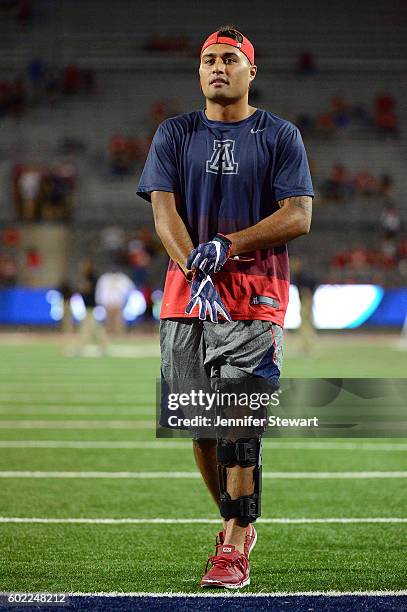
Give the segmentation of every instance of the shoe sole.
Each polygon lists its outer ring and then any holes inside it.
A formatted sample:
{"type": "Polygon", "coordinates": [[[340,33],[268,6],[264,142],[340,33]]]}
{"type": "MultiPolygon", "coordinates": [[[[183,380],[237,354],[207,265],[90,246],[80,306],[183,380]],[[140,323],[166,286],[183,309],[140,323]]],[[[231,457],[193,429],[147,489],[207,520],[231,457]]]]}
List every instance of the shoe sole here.
{"type": "Polygon", "coordinates": [[[250,585],[250,577],[241,583],[234,585],[236,584],[225,584],[221,582],[212,581],[208,581],[202,582],[200,583],[201,588],[216,588],[237,589],[242,588],[246,586],[250,585]]]}

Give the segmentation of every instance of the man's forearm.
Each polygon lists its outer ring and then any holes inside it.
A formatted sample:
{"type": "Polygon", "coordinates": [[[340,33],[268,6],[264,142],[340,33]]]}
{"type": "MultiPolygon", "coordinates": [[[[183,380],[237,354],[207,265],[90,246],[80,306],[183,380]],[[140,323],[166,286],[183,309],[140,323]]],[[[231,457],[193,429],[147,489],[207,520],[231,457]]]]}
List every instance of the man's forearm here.
{"type": "Polygon", "coordinates": [[[193,247],[192,241],[181,218],[176,219],[171,219],[170,223],[166,224],[156,224],[156,230],[170,258],[176,262],[181,268],[186,276],[187,274],[186,260],[193,247]]]}
{"type": "Polygon", "coordinates": [[[187,229],[174,204],[174,194],[168,194],[165,192],[152,192],[152,198],[153,208],[156,231],[170,258],[177,263],[188,278],[191,276],[186,267],[186,261],[190,253],[193,248],[193,244],[187,229]]]}
{"type": "Polygon", "coordinates": [[[282,245],[301,235],[308,233],[310,227],[312,211],[312,198],[308,196],[300,196],[285,199],[279,202],[280,209],[268,217],[253,226],[225,236],[233,242],[231,256],[253,251],[282,245]]]}

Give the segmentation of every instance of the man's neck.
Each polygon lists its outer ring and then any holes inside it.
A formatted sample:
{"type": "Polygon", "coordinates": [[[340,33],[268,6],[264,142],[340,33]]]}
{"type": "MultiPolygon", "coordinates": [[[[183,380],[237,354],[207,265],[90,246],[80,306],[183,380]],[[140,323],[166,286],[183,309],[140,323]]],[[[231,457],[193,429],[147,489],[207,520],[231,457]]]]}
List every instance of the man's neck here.
{"type": "Polygon", "coordinates": [[[208,119],[213,121],[230,122],[235,122],[243,120],[249,117],[257,110],[255,107],[249,106],[247,100],[243,100],[225,105],[206,99],[206,105],[205,114],[208,119]]]}

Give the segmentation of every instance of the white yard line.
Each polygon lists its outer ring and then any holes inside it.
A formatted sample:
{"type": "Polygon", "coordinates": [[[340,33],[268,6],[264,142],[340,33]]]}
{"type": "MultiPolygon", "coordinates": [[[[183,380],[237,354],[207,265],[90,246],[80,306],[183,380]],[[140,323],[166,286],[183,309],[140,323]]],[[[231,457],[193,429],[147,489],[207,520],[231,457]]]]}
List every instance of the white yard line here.
{"type": "MultiPolygon", "coordinates": [[[[196,479],[201,477],[200,472],[187,472],[165,471],[157,472],[153,471],[149,472],[123,471],[118,472],[108,471],[28,471],[10,470],[8,471],[0,471],[0,478],[80,478],[137,479],[196,479]]],[[[374,478],[379,479],[407,478],[407,471],[396,471],[330,472],[292,472],[263,472],[263,477],[267,479],[364,479],[374,478]]]]}
{"type": "MultiPolygon", "coordinates": [[[[0,517],[0,523],[19,523],[60,524],[219,524],[220,518],[53,518],[31,517],[0,517]]],[[[372,524],[383,523],[394,524],[407,523],[407,518],[393,517],[358,517],[352,518],[337,517],[333,518],[259,518],[256,523],[269,524],[372,524]]]]}
{"type": "Polygon", "coordinates": [[[154,416],[154,407],[141,407],[137,406],[125,407],[121,404],[117,407],[110,406],[102,407],[98,405],[89,405],[77,406],[73,405],[68,408],[65,404],[63,407],[53,406],[40,406],[36,407],[14,406],[0,407],[0,415],[5,415],[8,417],[14,417],[18,415],[28,415],[32,416],[43,415],[60,416],[58,415],[73,416],[90,416],[88,417],[109,416],[114,417],[119,415],[130,416],[144,415],[147,416],[154,416]]]}
{"type": "MultiPolygon", "coordinates": [[[[61,387],[68,387],[73,388],[76,392],[77,388],[76,378],[75,380],[60,380],[62,381],[49,380],[49,378],[37,378],[39,379],[30,380],[28,384],[26,380],[16,381],[11,380],[1,381],[1,388],[12,389],[21,390],[22,384],[25,389],[43,387],[47,389],[55,387],[59,389],[61,387]]],[[[117,382],[101,381],[91,380],[85,384],[86,388],[93,387],[97,389],[101,387],[106,387],[114,389],[125,386],[132,388],[139,386],[145,387],[145,381],[138,379],[133,380],[129,380],[118,383],[117,382]]]]}
{"type": "MultiPolygon", "coordinates": [[[[64,448],[89,449],[191,449],[192,441],[163,441],[159,440],[149,441],[90,441],[48,440],[0,440],[0,448],[64,448]]],[[[262,446],[267,449],[290,450],[333,450],[372,451],[384,451],[388,452],[397,451],[407,452],[407,444],[403,443],[353,443],[345,442],[341,443],[321,442],[276,442],[265,440],[262,446]]]]}
{"type": "MultiPolygon", "coordinates": [[[[70,592],[64,593],[69,597],[91,597],[110,598],[114,597],[127,598],[179,598],[191,599],[200,598],[265,598],[300,597],[312,597],[316,596],[327,597],[373,597],[398,597],[407,595],[407,591],[400,590],[398,591],[332,591],[266,592],[253,593],[249,592],[223,592],[195,593],[173,592],[152,593],[150,592],[70,592]]],[[[12,592],[0,592],[0,596],[8,596],[12,592]]]]}
{"type": "Polygon", "coordinates": [[[156,427],[156,422],[152,420],[139,421],[133,420],[103,420],[48,420],[19,420],[15,421],[7,420],[0,420],[0,429],[151,429],[156,427]]]}
{"type": "Polygon", "coordinates": [[[126,597],[130,596],[137,597],[154,597],[158,598],[163,597],[172,598],[176,597],[185,598],[207,598],[242,597],[259,598],[270,597],[277,598],[281,597],[316,596],[341,597],[346,596],[376,597],[383,596],[403,596],[407,595],[407,591],[365,591],[347,592],[329,591],[325,592],[321,591],[310,591],[308,592],[276,592],[264,593],[266,592],[256,593],[241,592],[233,593],[202,593],[194,594],[165,592],[167,593],[121,593],[92,593],[88,594],[80,593],[68,593],[69,596],[93,596],[110,597],[114,596],[121,597],[126,597]]]}
{"type": "MultiPolygon", "coordinates": [[[[35,394],[34,392],[28,394],[25,389],[24,393],[16,393],[6,394],[0,391],[0,405],[4,407],[15,405],[24,405],[31,406],[37,403],[40,405],[49,402],[55,403],[57,401],[64,404],[77,403],[83,404],[87,402],[102,403],[106,403],[106,394],[89,392],[84,391],[80,393],[64,392],[55,391],[53,394],[45,395],[42,393],[35,394]]],[[[128,405],[134,405],[135,400],[148,402],[152,402],[152,406],[154,405],[155,397],[151,392],[144,393],[133,391],[133,392],[117,394],[109,394],[109,398],[112,403],[120,403],[128,405]]]]}

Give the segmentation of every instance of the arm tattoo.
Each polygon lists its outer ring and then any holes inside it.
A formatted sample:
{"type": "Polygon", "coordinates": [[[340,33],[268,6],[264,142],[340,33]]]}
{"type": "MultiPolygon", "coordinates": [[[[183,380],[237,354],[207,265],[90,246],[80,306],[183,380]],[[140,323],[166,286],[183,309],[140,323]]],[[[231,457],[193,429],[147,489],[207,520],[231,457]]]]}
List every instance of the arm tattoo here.
{"type": "Polygon", "coordinates": [[[283,200],[278,201],[278,204],[282,209],[285,205],[290,204],[297,207],[302,209],[308,213],[311,213],[312,209],[312,198],[309,196],[293,196],[295,197],[290,197],[283,200]]]}

